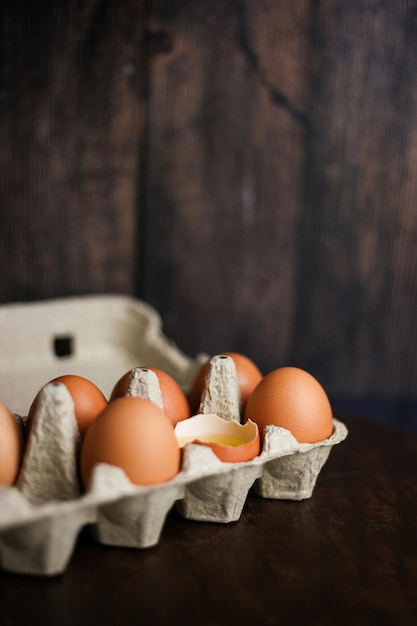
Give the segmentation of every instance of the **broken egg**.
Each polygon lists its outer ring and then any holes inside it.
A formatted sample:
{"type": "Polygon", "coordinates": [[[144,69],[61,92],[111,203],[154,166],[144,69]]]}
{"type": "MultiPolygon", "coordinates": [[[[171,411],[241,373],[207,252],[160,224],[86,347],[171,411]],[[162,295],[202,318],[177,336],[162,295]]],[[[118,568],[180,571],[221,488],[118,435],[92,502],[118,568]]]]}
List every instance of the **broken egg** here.
{"type": "Polygon", "coordinates": [[[257,456],[260,451],[260,440],[258,427],[255,423],[249,420],[243,425],[233,421],[228,421],[214,414],[199,414],[177,424],[175,428],[175,434],[181,448],[190,443],[205,445],[211,448],[218,458],[224,462],[245,462],[257,456]]]}

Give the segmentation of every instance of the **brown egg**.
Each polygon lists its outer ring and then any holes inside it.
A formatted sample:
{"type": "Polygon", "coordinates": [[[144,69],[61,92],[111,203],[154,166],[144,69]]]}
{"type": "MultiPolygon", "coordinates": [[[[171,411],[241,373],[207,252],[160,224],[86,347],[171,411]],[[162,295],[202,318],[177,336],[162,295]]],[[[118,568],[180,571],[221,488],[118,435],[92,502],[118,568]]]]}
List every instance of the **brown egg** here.
{"type": "MultiPolygon", "coordinates": [[[[164,371],[160,369],[152,367],[143,367],[152,371],[157,375],[161,393],[164,410],[174,425],[180,421],[187,419],[191,415],[188,400],[184,392],[174,378],[164,371]]],[[[122,396],[126,393],[129,381],[131,370],[128,370],[120,379],[116,384],[110,396],[110,401],[122,396]]]]}
{"type": "Polygon", "coordinates": [[[23,436],[21,429],[10,410],[0,401],[0,485],[7,486],[12,486],[16,481],[19,472],[23,450],[24,443],[23,436]]]}
{"type": "Polygon", "coordinates": [[[248,400],[245,411],[245,420],[250,419],[258,424],[261,434],[266,425],[271,424],[285,428],[290,431],[299,442],[306,443],[313,443],[321,441],[329,437],[333,431],[333,418],[331,406],[326,393],[318,381],[310,374],[304,370],[294,367],[284,367],[274,370],[266,375],[258,385],[248,400]]]}
{"type": "Polygon", "coordinates": [[[249,420],[243,425],[232,420],[226,420],[214,414],[200,414],[178,424],[175,428],[175,433],[181,448],[190,443],[209,446],[222,462],[246,462],[257,456],[260,451],[260,439],[258,426],[249,420]]]}
{"type": "MultiPolygon", "coordinates": [[[[247,357],[239,353],[231,352],[224,352],[223,355],[231,357],[235,363],[242,404],[243,410],[249,397],[256,386],[262,378],[262,374],[259,369],[253,361],[247,357]]],[[[197,413],[199,407],[205,380],[208,370],[209,364],[209,360],[202,365],[191,386],[188,396],[191,411],[191,415],[197,413]]]]}
{"type": "Polygon", "coordinates": [[[176,475],[180,468],[181,452],[176,439],[172,423],[163,410],[150,400],[142,398],[125,396],[113,399],[90,426],[82,443],[80,459],[80,469],[83,486],[87,489],[93,466],[98,463],[105,463],[122,468],[132,483],[142,485],[148,485],[168,481],[176,475]]]}
{"type": "MultiPolygon", "coordinates": [[[[74,402],[74,407],[75,415],[79,429],[81,438],[83,438],[89,426],[96,417],[108,404],[106,398],[98,387],[88,379],[77,375],[63,375],[53,379],[48,382],[60,382],[66,386],[74,402]]],[[[33,401],[29,411],[27,425],[28,432],[30,432],[31,425],[37,404],[39,392],[33,401]]]]}

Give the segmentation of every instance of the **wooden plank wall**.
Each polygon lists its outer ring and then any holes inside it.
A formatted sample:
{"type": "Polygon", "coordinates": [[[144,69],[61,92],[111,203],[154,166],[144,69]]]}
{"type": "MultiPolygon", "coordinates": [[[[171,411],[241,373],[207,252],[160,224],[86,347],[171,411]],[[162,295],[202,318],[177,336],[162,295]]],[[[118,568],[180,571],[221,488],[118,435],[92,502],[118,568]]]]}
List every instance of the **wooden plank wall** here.
{"type": "Polygon", "coordinates": [[[100,292],[132,293],[155,306],[162,315],[165,332],[188,354],[234,350],[249,354],[265,372],[284,363],[302,366],[316,375],[333,397],[415,401],[417,391],[417,3],[403,1],[297,0],[107,0],[14,2],[0,4],[0,303],[100,292]]]}

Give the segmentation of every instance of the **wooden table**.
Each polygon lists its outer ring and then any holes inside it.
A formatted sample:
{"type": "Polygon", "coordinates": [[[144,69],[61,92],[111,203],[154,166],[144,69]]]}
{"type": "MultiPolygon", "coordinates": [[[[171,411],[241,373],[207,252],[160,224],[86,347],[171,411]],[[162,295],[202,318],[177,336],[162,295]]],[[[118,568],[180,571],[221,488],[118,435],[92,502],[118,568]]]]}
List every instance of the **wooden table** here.
{"type": "Polygon", "coordinates": [[[55,578],[39,578],[0,573],[0,626],[36,623],[46,625],[139,624],[146,626],[165,624],[228,626],[291,624],[326,625],[416,625],[417,618],[417,436],[358,419],[341,417],[349,429],[348,439],[333,450],[320,475],[312,498],[304,502],[267,501],[250,494],[239,522],[223,525],[185,521],[172,512],[167,520],[158,546],[147,550],[111,548],[98,545],[86,530],[82,532],[67,571],[55,578]]]}

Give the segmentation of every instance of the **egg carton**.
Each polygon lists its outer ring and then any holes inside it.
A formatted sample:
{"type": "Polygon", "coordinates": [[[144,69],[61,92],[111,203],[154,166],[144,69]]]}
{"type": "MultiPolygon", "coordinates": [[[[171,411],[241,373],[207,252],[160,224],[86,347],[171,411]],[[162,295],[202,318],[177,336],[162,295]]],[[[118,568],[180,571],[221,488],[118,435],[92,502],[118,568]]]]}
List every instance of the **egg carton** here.
{"type": "MultiPolygon", "coordinates": [[[[79,438],[72,399],[64,385],[52,383],[44,387],[39,397],[36,419],[33,423],[16,487],[0,489],[0,566],[7,571],[40,575],[54,575],[65,571],[72,554],[80,529],[88,525],[97,541],[107,545],[140,548],[152,547],[158,543],[169,511],[175,506],[181,516],[192,520],[225,523],[239,520],[250,488],[264,498],[301,500],[312,495],[318,476],[333,446],[346,438],[347,430],[344,424],[335,419],[333,434],[327,440],[314,444],[301,444],[285,429],[268,425],[263,434],[263,446],[259,455],[250,461],[239,463],[222,463],[208,446],[189,444],[184,447],[180,472],[172,480],[153,486],[134,486],[121,469],[104,464],[96,465],[87,491],[82,492],[78,474],[79,438]]],[[[136,368],[140,363],[165,368],[185,387],[190,384],[203,359],[203,354],[193,360],[184,355],[161,334],[159,317],[155,311],[137,301],[115,298],[86,298],[86,307],[96,308],[97,317],[90,311],[91,320],[103,315],[102,304],[108,303],[114,314],[119,307],[118,319],[123,319],[123,308],[128,307],[130,320],[137,314],[143,321],[139,331],[130,323],[129,330],[143,349],[144,360],[137,355],[126,394],[145,396],[161,404],[160,390],[151,372],[136,368]],[[145,324],[142,316],[149,319],[145,324]]],[[[198,412],[219,414],[223,419],[240,420],[240,397],[234,362],[228,357],[216,357],[211,360],[198,412]]],[[[51,303],[56,313],[72,304],[79,308],[82,302],[51,303]]],[[[111,381],[112,386],[124,370],[120,368],[111,381]]]]}
{"type": "Polygon", "coordinates": [[[202,353],[191,359],[163,334],[161,319],[156,310],[144,302],[128,296],[99,294],[94,296],[74,297],[28,303],[15,303],[0,306],[0,398],[14,413],[25,416],[34,397],[46,381],[64,374],[74,374],[86,377],[94,383],[109,397],[115,383],[122,374],[139,364],[162,369],[174,377],[183,388],[187,387],[207,355],[202,353]]]}

